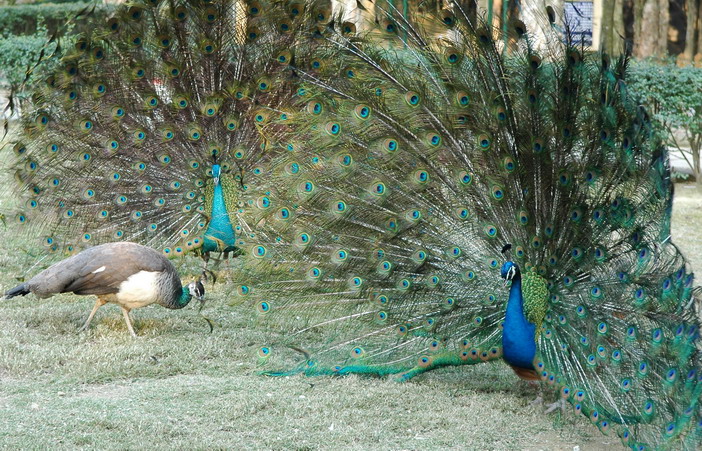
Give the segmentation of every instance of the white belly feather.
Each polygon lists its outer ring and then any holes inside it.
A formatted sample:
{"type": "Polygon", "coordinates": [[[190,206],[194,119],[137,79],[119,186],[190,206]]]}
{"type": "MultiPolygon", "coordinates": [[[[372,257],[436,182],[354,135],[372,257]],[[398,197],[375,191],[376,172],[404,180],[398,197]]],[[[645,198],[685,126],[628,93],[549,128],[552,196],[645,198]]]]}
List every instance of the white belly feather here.
{"type": "Polygon", "coordinates": [[[141,271],[132,275],[126,280],[120,284],[119,291],[116,295],[117,303],[131,309],[142,307],[153,303],[158,299],[157,284],[157,280],[161,272],[141,271]]]}

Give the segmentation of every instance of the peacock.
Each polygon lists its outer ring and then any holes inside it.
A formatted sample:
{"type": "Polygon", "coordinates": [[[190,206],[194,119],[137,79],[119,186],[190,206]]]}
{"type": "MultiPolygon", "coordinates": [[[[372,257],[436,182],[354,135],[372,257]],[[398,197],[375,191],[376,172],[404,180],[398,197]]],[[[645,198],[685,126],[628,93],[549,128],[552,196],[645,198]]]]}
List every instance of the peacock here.
{"type": "Polygon", "coordinates": [[[403,381],[437,368],[503,360],[523,379],[541,381],[606,434],[615,433],[631,449],[697,449],[702,438],[700,343],[695,304],[700,297],[683,257],[670,238],[671,183],[667,152],[647,112],[637,105],[626,84],[628,59],[589,52],[549,13],[550,26],[540,31],[545,38],[536,43],[522,21],[512,20],[505,36],[455,2],[443,10],[405,17],[388,4],[374,31],[359,35],[354,24],[336,23],[325,30],[323,42],[296,51],[295,69],[300,79],[286,122],[275,120],[263,128],[271,145],[281,148],[264,168],[264,176],[283,190],[253,194],[263,215],[254,238],[246,246],[244,267],[250,281],[239,286],[238,294],[250,300],[270,337],[257,351],[266,375],[391,375],[403,381]]]}
{"type": "Polygon", "coordinates": [[[13,193],[22,202],[14,218],[27,235],[42,241],[48,251],[69,254],[88,246],[111,241],[133,241],[163,250],[168,256],[193,251],[206,257],[213,251],[236,256],[252,226],[245,213],[253,201],[246,196],[249,185],[267,183],[260,179],[261,165],[272,155],[259,131],[266,122],[286,117],[281,103],[293,73],[287,68],[293,57],[292,49],[301,29],[314,30],[331,10],[292,0],[250,1],[216,0],[136,0],[117,7],[105,21],[95,17],[80,17],[53,53],[49,52],[32,72],[31,101],[22,111],[21,129],[13,146],[16,159],[13,168],[17,184],[13,193]]]}
{"type": "Polygon", "coordinates": [[[128,313],[133,309],[156,303],[171,309],[182,309],[194,298],[204,303],[205,288],[199,280],[182,287],[178,273],[172,263],[161,253],[147,247],[129,242],[115,242],[92,247],[56,263],[25,282],[5,292],[5,299],[26,295],[32,293],[41,298],[49,297],[55,294],[71,292],[80,295],[97,295],[97,300],[81,330],[86,330],[98,309],[106,303],[114,303],[120,306],[128,329],[131,335],[137,338],[128,313]]]}

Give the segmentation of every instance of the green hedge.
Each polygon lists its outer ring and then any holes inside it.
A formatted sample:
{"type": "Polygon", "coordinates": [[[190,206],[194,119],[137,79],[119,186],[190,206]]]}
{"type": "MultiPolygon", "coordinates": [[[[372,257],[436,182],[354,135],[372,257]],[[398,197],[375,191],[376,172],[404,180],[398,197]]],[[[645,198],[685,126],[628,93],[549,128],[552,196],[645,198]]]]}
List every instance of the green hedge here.
{"type": "Polygon", "coordinates": [[[632,64],[629,73],[628,84],[632,93],[640,103],[646,106],[666,133],[668,145],[681,151],[686,156],[699,186],[702,186],[702,167],[692,164],[702,154],[702,68],[688,67],[677,67],[672,61],[665,64],[655,61],[639,61],[632,64]],[[678,139],[684,134],[684,142],[678,139]]]}
{"type": "Polygon", "coordinates": [[[17,88],[24,80],[27,67],[31,65],[37,61],[41,50],[47,42],[46,34],[40,29],[38,34],[26,36],[12,36],[5,38],[0,38],[0,87],[7,89],[10,87],[17,88]]]}
{"type": "MultiPolygon", "coordinates": [[[[49,3],[41,4],[5,6],[0,7],[0,33],[1,37],[7,37],[11,35],[34,35],[37,31],[39,24],[44,23],[51,34],[69,19],[88,6],[92,7],[92,3],[63,3],[59,4],[49,3]]],[[[93,14],[93,16],[104,16],[105,12],[104,8],[98,7],[93,14]]]]}
{"type": "Polygon", "coordinates": [[[640,102],[646,106],[657,118],[668,127],[685,129],[690,135],[697,135],[702,133],[702,68],[696,68],[691,66],[683,67],[678,67],[672,62],[664,64],[654,61],[639,61],[631,64],[629,72],[628,84],[632,92],[640,102]]]}

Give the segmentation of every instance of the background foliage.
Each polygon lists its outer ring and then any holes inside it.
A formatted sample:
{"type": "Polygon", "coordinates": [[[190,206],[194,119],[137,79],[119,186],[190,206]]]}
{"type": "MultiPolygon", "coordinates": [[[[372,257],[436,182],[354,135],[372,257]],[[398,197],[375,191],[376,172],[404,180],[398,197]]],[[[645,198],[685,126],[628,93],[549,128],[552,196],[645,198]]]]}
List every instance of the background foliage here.
{"type": "Polygon", "coordinates": [[[698,185],[702,185],[700,154],[702,143],[702,68],[696,68],[691,66],[679,67],[671,62],[664,64],[651,60],[647,60],[632,63],[629,81],[630,90],[657,120],[667,137],[668,146],[679,151],[689,164],[697,181],[698,185]]]}

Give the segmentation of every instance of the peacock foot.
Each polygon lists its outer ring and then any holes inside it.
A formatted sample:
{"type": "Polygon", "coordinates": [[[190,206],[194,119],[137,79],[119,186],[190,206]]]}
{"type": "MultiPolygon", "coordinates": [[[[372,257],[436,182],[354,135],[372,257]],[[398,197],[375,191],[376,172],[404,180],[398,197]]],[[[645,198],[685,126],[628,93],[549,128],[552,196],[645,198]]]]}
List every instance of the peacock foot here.
{"type": "Polygon", "coordinates": [[[528,403],[529,406],[538,406],[543,405],[543,397],[540,395],[539,394],[536,398],[528,403]]]}
{"type": "Polygon", "coordinates": [[[553,403],[546,405],[547,409],[543,412],[546,414],[550,414],[558,409],[560,409],[562,413],[565,413],[566,409],[566,404],[565,399],[562,399],[562,398],[557,401],[553,403]]]}

